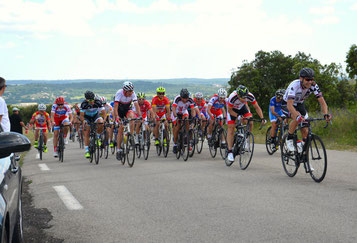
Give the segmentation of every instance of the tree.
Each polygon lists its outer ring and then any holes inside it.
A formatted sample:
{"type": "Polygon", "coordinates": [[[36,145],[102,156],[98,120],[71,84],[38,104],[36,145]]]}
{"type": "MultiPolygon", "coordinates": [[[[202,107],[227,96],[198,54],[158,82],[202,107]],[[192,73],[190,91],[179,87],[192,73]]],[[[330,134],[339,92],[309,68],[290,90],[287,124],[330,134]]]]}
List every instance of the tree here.
{"type": "Polygon", "coordinates": [[[349,75],[350,78],[353,79],[357,76],[357,45],[355,44],[353,44],[350,48],[349,52],[347,53],[346,60],[347,65],[346,70],[349,75]]]}

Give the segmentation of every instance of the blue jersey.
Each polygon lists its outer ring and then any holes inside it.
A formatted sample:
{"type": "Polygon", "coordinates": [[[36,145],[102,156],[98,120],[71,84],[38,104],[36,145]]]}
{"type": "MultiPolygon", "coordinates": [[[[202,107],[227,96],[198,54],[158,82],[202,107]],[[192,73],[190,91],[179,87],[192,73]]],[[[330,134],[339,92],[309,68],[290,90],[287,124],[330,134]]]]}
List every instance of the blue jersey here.
{"type": "Polygon", "coordinates": [[[114,107],[114,101],[110,103],[110,107],[111,105],[113,109],[114,107]]]}
{"type": "Polygon", "coordinates": [[[270,102],[269,111],[270,113],[270,107],[274,106],[274,111],[278,113],[280,111],[281,111],[282,102],[282,98],[280,102],[277,102],[276,100],[276,96],[272,97],[274,98],[271,98],[270,102]]]}

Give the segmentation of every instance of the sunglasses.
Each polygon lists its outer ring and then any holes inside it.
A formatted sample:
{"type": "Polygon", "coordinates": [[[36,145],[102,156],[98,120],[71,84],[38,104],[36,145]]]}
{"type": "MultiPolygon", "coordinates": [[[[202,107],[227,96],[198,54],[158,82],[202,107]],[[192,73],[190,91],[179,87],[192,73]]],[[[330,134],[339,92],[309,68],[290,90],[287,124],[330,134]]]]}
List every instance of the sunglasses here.
{"type": "Polygon", "coordinates": [[[144,98],[140,98],[137,100],[141,101],[146,100],[144,98]]]}
{"type": "Polygon", "coordinates": [[[157,95],[165,95],[165,92],[157,92],[157,95]]]}
{"type": "Polygon", "coordinates": [[[58,106],[63,106],[65,104],[58,104],[58,106]]]}
{"type": "Polygon", "coordinates": [[[93,102],[95,100],[93,99],[88,99],[89,102],[93,102]]]}
{"type": "Polygon", "coordinates": [[[278,96],[275,98],[279,99],[282,99],[282,96],[278,96]]]}
{"type": "Polygon", "coordinates": [[[5,88],[3,87],[7,87],[7,85],[3,85],[5,86],[1,86],[0,89],[5,88]]]}
{"type": "Polygon", "coordinates": [[[305,80],[309,82],[314,81],[314,79],[309,78],[305,78],[305,80]]]}

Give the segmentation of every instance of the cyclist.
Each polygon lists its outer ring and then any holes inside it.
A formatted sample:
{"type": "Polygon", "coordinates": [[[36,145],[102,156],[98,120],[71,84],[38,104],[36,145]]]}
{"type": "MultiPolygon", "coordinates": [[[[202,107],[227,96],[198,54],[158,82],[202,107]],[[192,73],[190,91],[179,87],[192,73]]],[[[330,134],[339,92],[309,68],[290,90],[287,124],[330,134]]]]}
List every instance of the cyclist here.
{"type": "Polygon", "coordinates": [[[173,117],[174,117],[173,122],[174,126],[173,130],[174,142],[173,149],[173,153],[177,153],[177,141],[180,125],[179,127],[176,123],[177,118],[182,119],[188,119],[189,116],[188,111],[189,106],[191,109],[191,116],[195,118],[195,108],[194,110],[195,105],[194,101],[189,97],[189,93],[187,89],[186,90],[185,88],[180,91],[180,95],[175,97],[172,107],[173,117]]]}
{"type": "Polygon", "coordinates": [[[113,147],[114,146],[113,141],[113,129],[114,131],[113,120],[114,118],[113,109],[111,105],[107,103],[107,98],[103,96],[101,96],[100,99],[105,111],[105,115],[104,116],[102,112],[101,115],[102,117],[105,122],[106,123],[110,125],[109,127],[106,127],[106,134],[105,141],[105,145],[109,145],[111,147],[113,147]],[[110,142],[110,145],[108,143],[108,138],[110,142]]]}
{"type": "MultiPolygon", "coordinates": [[[[50,116],[46,111],[46,105],[44,104],[39,104],[38,107],[38,111],[34,112],[31,119],[29,122],[30,125],[35,124],[35,128],[39,128],[43,129],[43,135],[44,139],[43,144],[44,142],[43,152],[47,153],[47,128],[51,126],[50,116]]],[[[34,147],[38,149],[38,145],[39,129],[37,129],[35,130],[34,139],[35,139],[34,143],[34,147]]]]}
{"type": "Polygon", "coordinates": [[[226,116],[226,112],[225,107],[227,103],[227,92],[224,88],[220,88],[217,93],[217,94],[212,96],[208,104],[207,113],[208,111],[209,118],[209,122],[207,138],[210,139],[212,135],[212,133],[213,127],[215,123],[215,119],[213,118],[225,118],[226,116]]]}
{"type": "Polygon", "coordinates": [[[74,123],[75,131],[77,131],[77,135],[76,136],[78,137],[79,128],[80,124],[80,106],[79,108],[78,103],[77,103],[73,106],[72,110],[74,123]]]}
{"type": "MultiPolygon", "coordinates": [[[[253,94],[249,92],[248,88],[242,85],[239,85],[236,91],[232,92],[228,98],[227,119],[228,126],[227,135],[228,151],[228,155],[227,159],[233,163],[234,161],[234,157],[232,152],[233,140],[234,138],[235,122],[238,116],[241,116],[245,118],[251,118],[252,116],[247,105],[247,100],[251,103],[255,109],[258,115],[262,120],[262,125],[266,124],[265,123],[263,113],[253,94]]],[[[250,131],[252,128],[254,123],[250,123],[250,131]]],[[[243,120],[243,124],[247,124],[247,120],[243,120]]]]}
{"type": "MultiPolygon", "coordinates": [[[[299,123],[303,122],[304,120],[308,118],[308,114],[303,102],[310,94],[314,93],[315,96],[320,104],[322,111],[327,122],[331,119],[331,115],[328,112],[328,107],[325,101],[319,88],[314,79],[314,71],[310,68],[304,68],[300,70],[299,79],[292,81],[288,87],[283,97],[282,109],[284,114],[288,117],[293,119],[289,126],[289,131],[287,141],[287,147],[289,151],[296,151],[293,143],[294,133],[299,123]]],[[[303,127],[301,131],[304,142],[308,134],[308,127],[303,127]]]]}
{"type": "Polygon", "coordinates": [[[96,132],[98,138],[103,131],[103,127],[104,127],[103,123],[105,118],[102,117],[106,117],[105,109],[102,104],[102,103],[98,97],[96,98],[94,93],[91,91],[86,91],[84,95],[85,96],[85,100],[81,103],[80,108],[80,121],[83,122],[84,126],[83,134],[84,138],[85,152],[85,156],[86,158],[90,158],[89,146],[90,135],[90,131],[89,126],[87,130],[87,125],[90,123],[97,123],[97,128],[96,132]]]}
{"type": "MultiPolygon", "coordinates": [[[[201,120],[201,127],[204,128],[205,128],[207,121],[208,117],[207,110],[208,106],[204,99],[203,100],[203,95],[201,92],[197,92],[196,94],[195,92],[195,97],[194,101],[197,107],[199,112],[196,112],[196,117],[201,120]]],[[[200,132],[202,132],[201,130],[200,132]]]]}
{"type": "MultiPolygon", "coordinates": [[[[157,91],[157,96],[155,96],[152,100],[151,105],[156,118],[155,125],[153,132],[155,139],[155,145],[159,145],[159,139],[158,141],[159,133],[159,129],[160,121],[164,119],[171,120],[170,111],[170,103],[169,99],[165,96],[165,88],[163,87],[158,87],[156,91],[157,91]]],[[[167,131],[169,130],[167,121],[165,121],[165,127],[167,131]]]]}
{"type": "MultiPolygon", "coordinates": [[[[149,130],[148,121],[148,112],[150,113],[150,117],[155,117],[154,114],[153,110],[150,103],[145,98],[145,93],[141,92],[137,93],[138,101],[141,113],[141,117],[144,119],[145,125],[147,130],[149,130]]],[[[142,121],[138,121],[138,123],[136,123],[135,130],[135,144],[139,144],[139,137],[140,130],[142,123],[142,121]]],[[[132,107],[137,117],[139,117],[139,116],[136,111],[135,106],[132,107]]]]}
{"type": "MultiPolygon", "coordinates": [[[[59,133],[60,125],[68,125],[72,124],[73,120],[73,117],[72,112],[70,107],[66,102],[65,104],[65,99],[62,97],[57,97],[54,104],[53,105],[51,111],[51,124],[54,124],[54,135],[53,139],[54,149],[54,157],[58,157],[57,146],[58,137],[59,133]]],[[[69,129],[70,128],[66,127],[65,126],[63,135],[64,134],[65,141],[66,145],[68,143],[67,136],[69,129]]]]}
{"type": "Polygon", "coordinates": [[[277,127],[276,122],[278,118],[279,120],[281,116],[283,116],[281,109],[283,95],[285,94],[285,90],[283,89],[278,89],[275,94],[275,96],[271,98],[269,108],[269,116],[272,126],[270,133],[271,138],[271,142],[275,144],[276,141],[275,134],[277,127]]]}
{"type": "MultiPolygon", "coordinates": [[[[123,88],[118,90],[115,96],[114,111],[114,120],[116,121],[120,118],[122,119],[126,118],[131,119],[135,118],[135,113],[130,108],[132,101],[134,105],[138,116],[141,117],[141,113],[139,105],[137,99],[137,97],[134,91],[134,87],[132,83],[126,80],[123,84],[123,88]]],[[[117,138],[117,144],[118,148],[117,155],[117,159],[120,160],[122,152],[121,145],[122,140],[123,136],[124,126],[119,126],[117,138]]],[[[133,134],[135,124],[132,120],[130,123],[130,130],[133,134]]]]}

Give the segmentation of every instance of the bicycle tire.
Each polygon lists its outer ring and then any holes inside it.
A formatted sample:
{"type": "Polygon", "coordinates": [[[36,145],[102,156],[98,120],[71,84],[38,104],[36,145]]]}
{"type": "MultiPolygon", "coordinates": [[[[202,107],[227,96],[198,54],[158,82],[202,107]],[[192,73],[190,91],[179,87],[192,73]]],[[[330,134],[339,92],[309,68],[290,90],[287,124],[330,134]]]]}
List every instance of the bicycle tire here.
{"type": "Polygon", "coordinates": [[[222,127],[219,132],[219,140],[220,154],[223,160],[225,160],[228,154],[227,141],[227,134],[226,129],[225,131],[222,127]],[[225,143],[221,143],[223,142],[222,139],[222,133],[224,138],[225,143]]]}
{"type": "Polygon", "coordinates": [[[197,128],[197,139],[198,141],[196,147],[197,153],[200,154],[202,152],[204,140],[205,140],[205,136],[203,131],[202,130],[200,126],[198,130],[197,128]],[[201,130],[201,134],[200,132],[201,130]]]}
{"type": "Polygon", "coordinates": [[[189,131],[187,131],[185,130],[183,138],[183,142],[182,146],[183,145],[181,149],[182,154],[181,154],[184,161],[187,161],[189,156],[189,150],[190,142],[189,135],[189,131]]]}
{"type": "Polygon", "coordinates": [[[189,150],[189,157],[193,157],[195,150],[196,144],[195,140],[196,142],[196,137],[194,132],[193,129],[189,129],[189,144],[190,146],[189,149],[191,146],[191,150],[189,150]]]}
{"type": "Polygon", "coordinates": [[[307,163],[309,164],[310,174],[312,178],[315,182],[319,183],[324,180],[327,170],[327,155],[325,147],[320,137],[316,135],[313,134],[309,143],[309,145],[307,153],[307,163]],[[321,161],[317,163],[314,162],[317,160],[321,161]],[[316,155],[319,157],[314,157],[314,155],[316,155]],[[320,158],[322,154],[323,158],[320,158]],[[315,152],[314,154],[314,150],[315,148],[315,152]],[[319,142],[320,146],[318,144],[319,142]],[[311,162],[314,161],[313,163],[311,162]]]}
{"type": "Polygon", "coordinates": [[[243,170],[247,169],[251,162],[254,151],[254,137],[252,133],[248,132],[247,131],[246,140],[246,145],[243,141],[239,156],[239,160],[240,168],[243,170]],[[246,148],[246,146],[247,144],[248,148],[246,148]]]}
{"type": "Polygon", "coordinates": [[[94,153],[94,155],[95,163],[98,164],[99,162],[101,150],[99,144],[100,138],[97,138],[97,135],[95,135],[94,153]]]}
{"type": "Polygon", "coordinates": [[[62,162],[63,162],[64,152],[64,139],[63,132],[64,131],[60,132],[59,141],[59,161],[62,162]]]}
{"type": "Polygon", "coordinates": [[[270,132],[271,132],[272,127],[269,127],[267,130],[266,134],[266,138],[265,143],[268,154],[270,155],[274,154],[277,150],[276,150],[272,147],[271,138],[270,132]]]}
{"type": "Polygon", "coordinates": [[[282,163],[285,173],[290,177],[294,177],[296,174],[298,170],[300,164],[296,162],[297,160],[296,154],[292,152],[288,151],[288,149],[286,143],[287,138],[288,134],[285,134],[282,139],[281,146],[281,155],[282,163]]]}
{"type": "Polygon", "coordinates": [[[126,160],[126,147],[124,141],[127,141],[125,140],[127,135],[125,134],[123,134],[121,145],[122,152],[121,157],[121,161],[122,165],[124,165],[126,160]]]}
{"type": "Polygon", "coordinates": [[[94,144],[93,140],[94,142],[94,138],[91,134],[90,136],[89,150],[90,156],[90,163],[92,163],[94,158],[94,151],[93,151],[94,149],[94,145],[92,144],[94,144]]]}
{"type": "Polygon", "coordinates": [[[177,146],[176,159],[179,159],[181,155],[181,150],[183,146],[183,144],[182,131],[179,131],[177,142],[177,146]]]}
{"type": "Polygon", "coordinates": [[[129,166],[129,167],[133,167],[135,160],[135,149],[136,145],[135,144],[133,134],[132,136],[129,132],[128,135],[126,143],[126,148],[127,162],[129,166]]]}
{"type": "Polygon", "coordinates": [[[210,154],[212,158],[215,158],[217,153],[217,147],[215,145],[216,141],[215,140],[215,136],[213,133],[211,139],[208,140],[209,150],[210,154]]]}
{"type": "Polygon", "coordinates": [[[38,145],[39,154],[40,160],[42,160],[43,146],[43,138],[42,131],[40,131],[40,133],[38,145]]]}
{"type": "Polygon", "coordinates": [[[170,139],[168,133],[166,129],[164,129],[163,132],[163,141],[162,146],[163,150],[163,154],[165,158],[167,157],[170,145],[170,139]]]}
{"type": "Polygon", "coordinates": [[[149,159],[148,158],[149,153],[150,149],[150,132],[146,130],[143,134],[144,135],[144,139],[143,154],[145,160],[149,159]]]}

